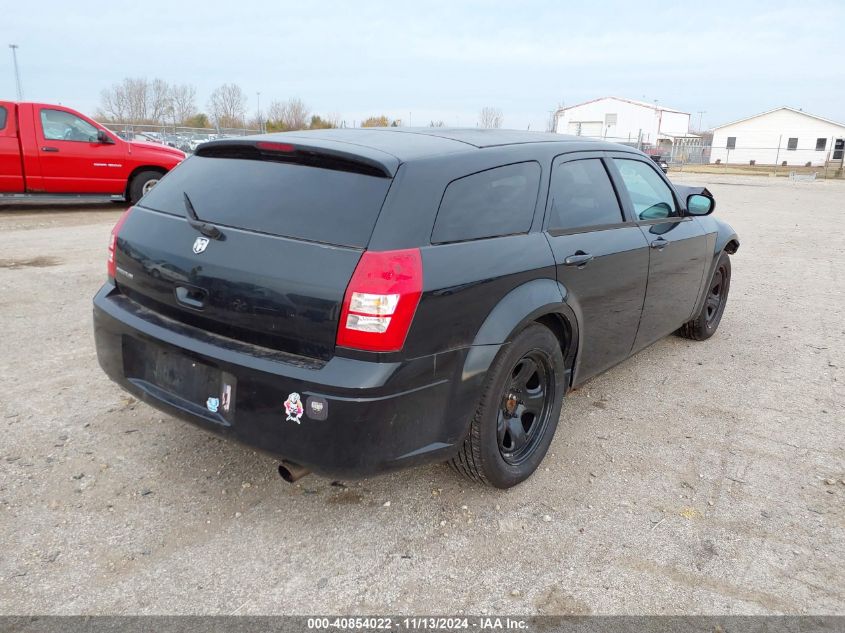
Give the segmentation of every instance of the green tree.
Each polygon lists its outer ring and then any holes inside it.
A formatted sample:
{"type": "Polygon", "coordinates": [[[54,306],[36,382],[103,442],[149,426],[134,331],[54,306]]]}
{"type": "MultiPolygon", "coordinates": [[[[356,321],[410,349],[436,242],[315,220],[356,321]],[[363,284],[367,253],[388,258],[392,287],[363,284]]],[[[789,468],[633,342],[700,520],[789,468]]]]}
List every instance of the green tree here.
{"type": "Polygon", "coordinates": [[[318,115],[312,115],[309,126],[310,129],[329,129],[338,127],[337,122],[329,118],[325,118],[325,119],[318,115]]]}

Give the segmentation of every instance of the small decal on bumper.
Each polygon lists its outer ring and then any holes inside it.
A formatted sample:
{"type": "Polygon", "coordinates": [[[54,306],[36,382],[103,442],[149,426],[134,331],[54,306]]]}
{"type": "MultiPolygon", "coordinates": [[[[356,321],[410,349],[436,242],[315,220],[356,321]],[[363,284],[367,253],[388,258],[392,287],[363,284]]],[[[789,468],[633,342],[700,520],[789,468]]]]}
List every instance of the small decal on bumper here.
{"type": "Polygon", "coordinates": [[[309,418],[316,420],[326,420],[328,412],[328,403],[326,399],[318,396],[309,396],[306,402],[306,412],[309,418]]]}
{"type": "Polygon", "coordinates": [[[299,424],[304,411],[300,394],[293,392],[288,397],[284,404],[286,416],[286,421],[293,421],[299,424]]]}

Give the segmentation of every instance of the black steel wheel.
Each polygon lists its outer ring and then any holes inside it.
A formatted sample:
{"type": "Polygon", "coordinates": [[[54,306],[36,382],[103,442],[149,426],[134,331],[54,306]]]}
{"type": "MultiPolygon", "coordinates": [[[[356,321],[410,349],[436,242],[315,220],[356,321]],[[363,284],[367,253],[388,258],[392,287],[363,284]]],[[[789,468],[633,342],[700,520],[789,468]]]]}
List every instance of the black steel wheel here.
{"type": "Polygon", "coordinates": [[[715,272],[705,301],[704,312],[706,323],[711,326],[719,320],[724,309],[726,300],[726,294],[722,292],[725,288],[724,282],[727,275],[726,265],[721,264],[715,272]]]}
{"type": "Polygon", "coordinates": [[[527,327],[515,337],[511,343],[503,347],[488,371],[479,405],[466,437],[457,454],[449,464],[460,473],[472,479],[500,488],[509,488],[528,478],[536,469],[544,457],[553,438],[559,419],[565,387],[565,371],[561,342],[551,330],[543,325],[535,323],[527,327]]]}
{"type": "Polygon", "coordinates": [[[704,340],[710,338],[716,331],[723,315],[727,301],[730,286],[731,274],[731,267],[730,256],[726,253],[722,253],[717,263],[716,268],[710,280],[701,310],[696,317],[682,326],[678,331],[678,335],[694,340],[704,340]]]}
{"type": "Polygon", "coordinates": [[[553,383],[554,373],[551,367],[551,359],[545,350],[532,350],[519,359],[511,371],[511,379],[507,382],[503,392],[497,418],[497,436],[499,450],[505,462],[514,465],[520,464],[531,455],[536,448],[548,423],[552,408],[549,396],[554,396],[555,388],[553,383]]]}

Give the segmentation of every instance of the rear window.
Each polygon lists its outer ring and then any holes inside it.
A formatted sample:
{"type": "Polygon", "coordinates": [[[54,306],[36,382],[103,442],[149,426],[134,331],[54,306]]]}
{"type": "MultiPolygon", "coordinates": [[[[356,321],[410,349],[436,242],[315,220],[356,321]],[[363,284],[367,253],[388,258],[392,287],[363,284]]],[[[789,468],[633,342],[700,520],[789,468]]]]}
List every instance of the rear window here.
{"type": "Polygon", "coordinates": [[[530,229],[538,193],[541,169],[537,162],[527,162],[492,169],[467,176],[451,182],[445,190],[438,212],[431,238],[432,243],[445,243],[524,233],[530,229]]]}
{"type": "Polygon", "coordinates": [[[141,200],[140,206],[172,214],[185,215],[184,193],[187,193],[198,216],[203,221],[275,235],[331,244],[364,248],[369,240],[391,181],[387,178],[297,164],[245,159],[195,156],[188,159],[175,169],[141,200]]]}

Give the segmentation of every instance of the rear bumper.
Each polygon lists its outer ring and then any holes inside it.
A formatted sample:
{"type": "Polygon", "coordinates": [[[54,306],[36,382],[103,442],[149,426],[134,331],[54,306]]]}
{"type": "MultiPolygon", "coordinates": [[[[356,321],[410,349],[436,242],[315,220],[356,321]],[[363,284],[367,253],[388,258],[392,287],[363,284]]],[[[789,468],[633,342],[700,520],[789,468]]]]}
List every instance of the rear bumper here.
{"type": "Polygon", "coordinates": [[[392,363],[369,362],[337,356],[323,363],[235,341],[173,321],[135,304],[107,283],[94,298],[94,324],[97,353],[101,367],[111,379],[148,404],[211,431],[327,475],[357,477],[449,458],[464,435],[468,420],[464,414],[472,403],[455,406],[454,397],[476,391],[460,384],[466,349],[392,363]],[[232,386],[229,410],[224,412],[222,402],[213,413],[196,389],[192,400],[138,370],[161,349],[166,354],[193,362],[219,378],[217,390],[207,396],[220,399],[227,384],[232,386]],[[300,394],[304,411],[298,423],[287,418],[284,403],[293,392],[300,394]],[[312,400],[324,405],[320,411],[310,406],[312,400]]]}

